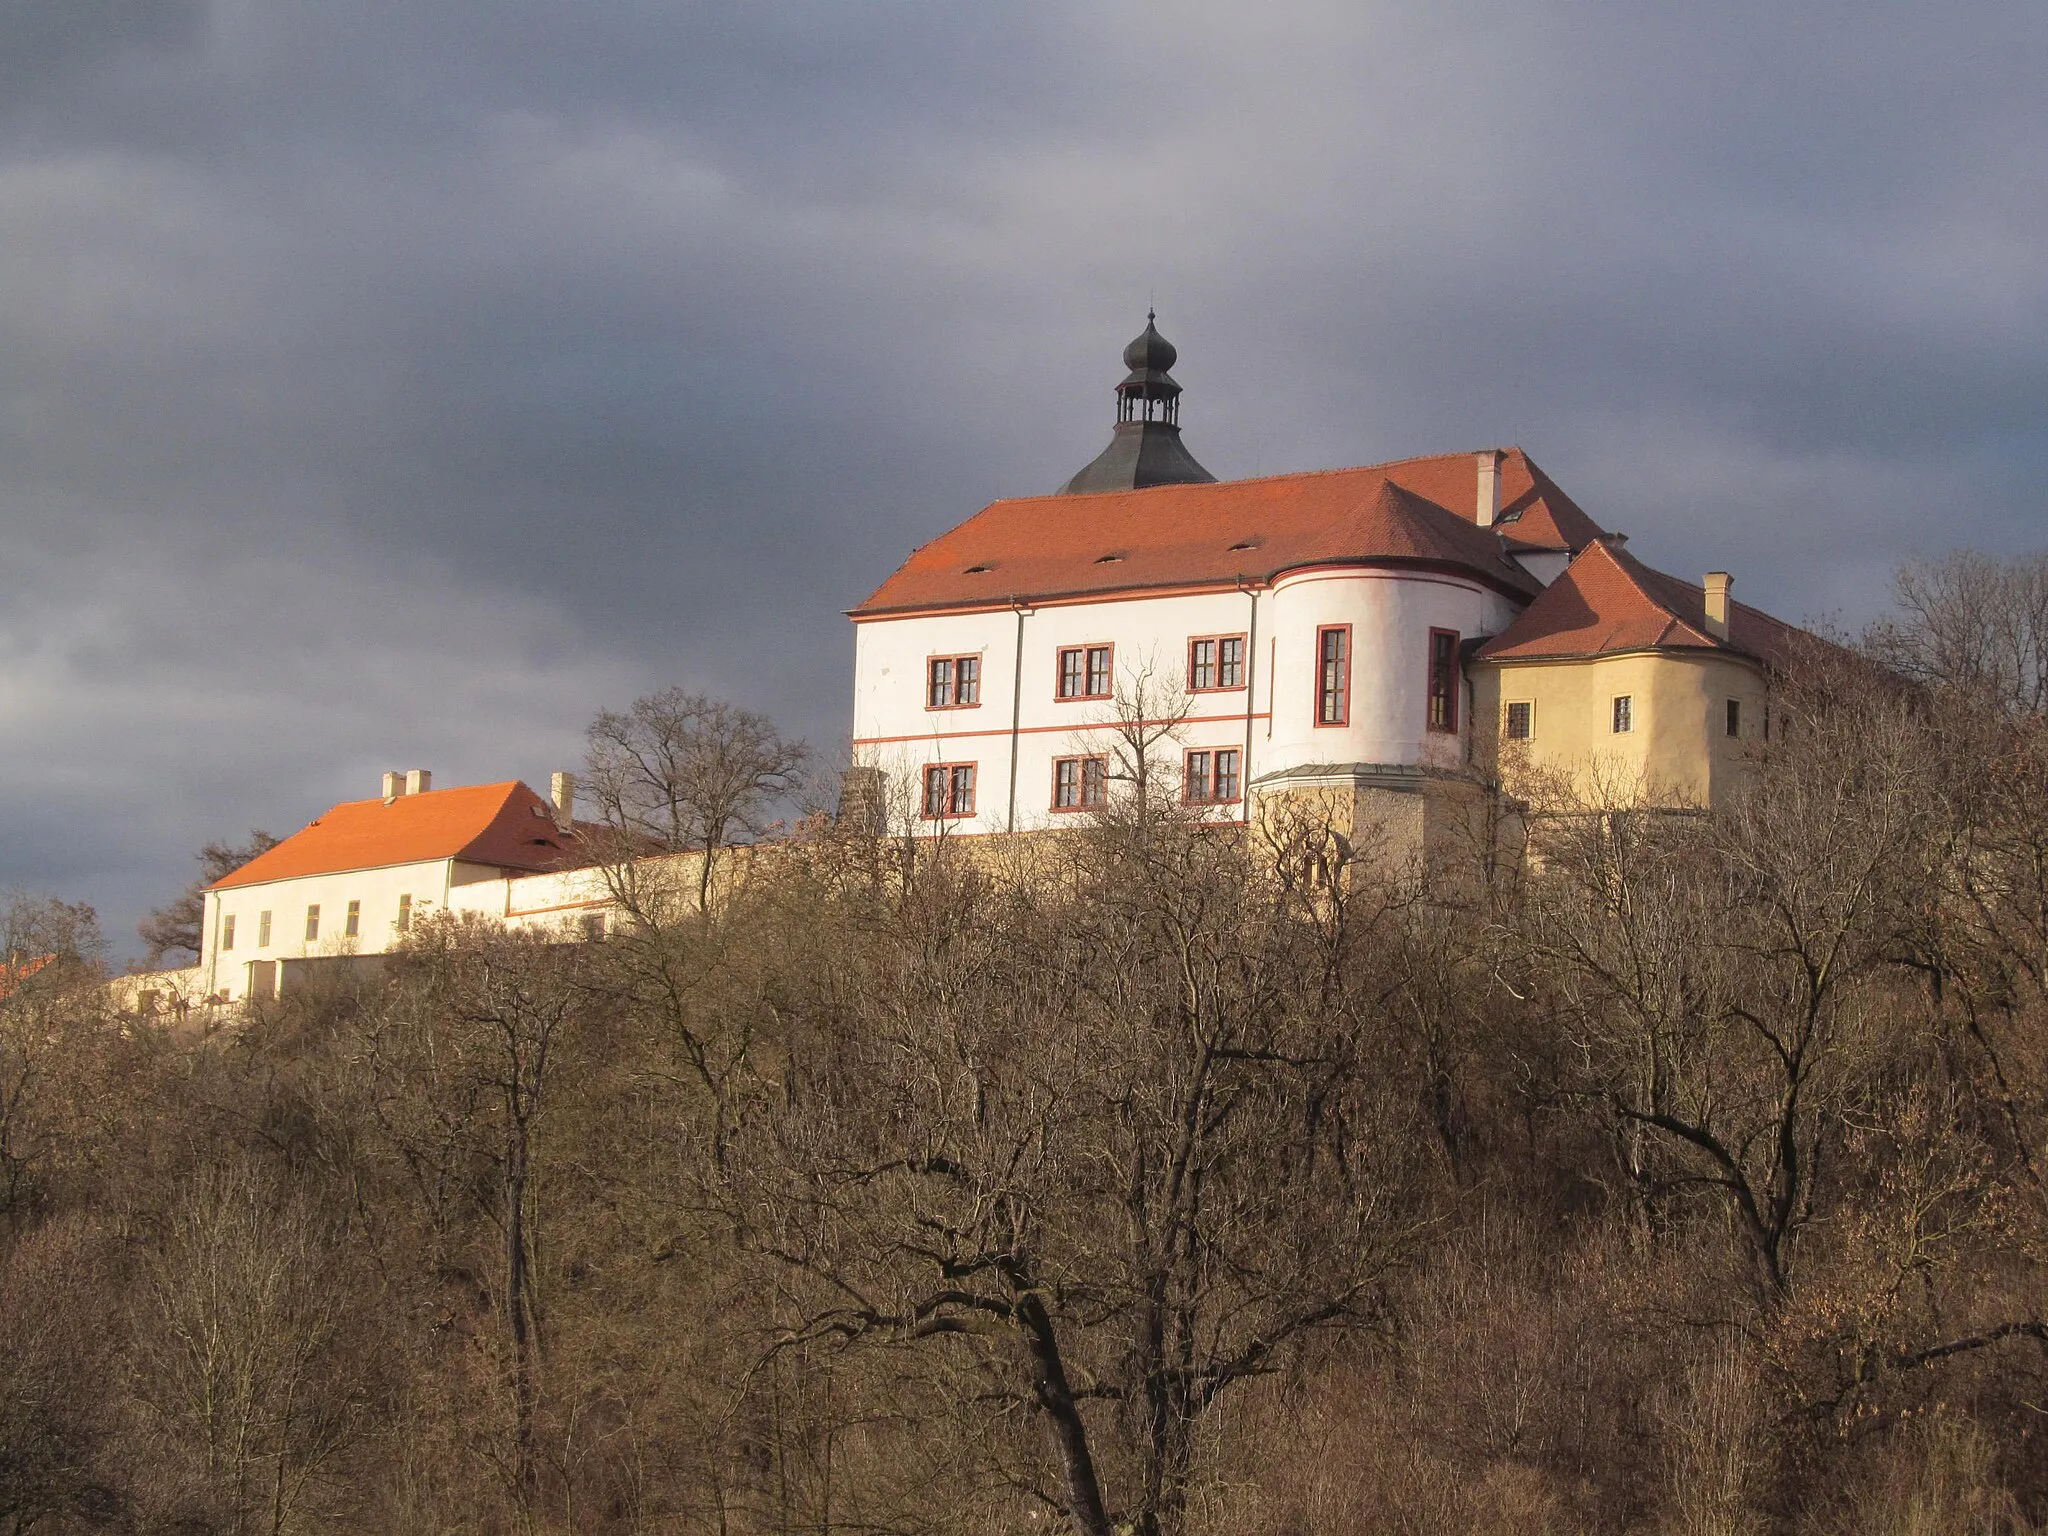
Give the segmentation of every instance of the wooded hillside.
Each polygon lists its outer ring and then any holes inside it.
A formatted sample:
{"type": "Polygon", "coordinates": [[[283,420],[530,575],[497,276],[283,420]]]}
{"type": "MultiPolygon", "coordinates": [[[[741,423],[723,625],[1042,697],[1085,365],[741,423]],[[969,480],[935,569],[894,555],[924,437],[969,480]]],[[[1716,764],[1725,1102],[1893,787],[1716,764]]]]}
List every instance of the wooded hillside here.
{"type": "Polygon", "coordinates": [[[1297,818],[1242,840],[1150,803],[1030,850],[857,837],[821,826],[748,869],[721,901],[651,907],[602,942],[552,945],[478,925],[429,925],[384,976],[289,997],[205,1038],[107,1016],[76,909],[17,902],[12,951],[60,954],[0,997],[0,1531],[1049,1532],[1303,1536],[1345,1532],[2006,1533],[2048,1521],[2048,1145],[2048,573],[1962,558],[1906,574],[1899,613],[1855,656],[1821,649],[1780,694],[1752,790],[1718,816],[1647,815],[1614,803],[1544,820],[1528,861],[1479,823],[1464,849],[1418,872],[1297,818]]]}

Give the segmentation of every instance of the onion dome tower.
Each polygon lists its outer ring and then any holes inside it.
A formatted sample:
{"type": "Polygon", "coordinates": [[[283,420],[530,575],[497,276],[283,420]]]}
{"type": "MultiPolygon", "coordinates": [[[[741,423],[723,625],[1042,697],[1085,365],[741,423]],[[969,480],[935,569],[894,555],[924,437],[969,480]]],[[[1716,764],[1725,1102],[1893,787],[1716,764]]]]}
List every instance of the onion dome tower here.
{"type": "Polygon", "coordinates": [[[1117,387],[1118,415],[1112,441],[1101,453],[1060,488],[1058,495],[1139,489],[1158,485],[1213,482],[1217,478],[1196,462],[1181,441],[1177,407],[1182,390],[1169,371],[1177,359],[1176,349],[1156,331],[1154,312],[1148,311],[1146,330],[1124,350],[1123,359],[1129,373],[1117,387]]]}

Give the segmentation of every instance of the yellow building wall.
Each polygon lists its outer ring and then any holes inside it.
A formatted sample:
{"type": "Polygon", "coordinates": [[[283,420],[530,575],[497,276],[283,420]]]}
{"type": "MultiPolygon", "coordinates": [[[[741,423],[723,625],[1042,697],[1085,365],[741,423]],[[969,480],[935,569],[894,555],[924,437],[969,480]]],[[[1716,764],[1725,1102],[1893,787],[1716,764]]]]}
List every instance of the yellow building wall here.
{"type": "Polygon", "coordinates": [[[1638,803],[1674,809],[1709,809],[1746,771],[1747,755],[1762,733],[1769,694],[1760,670],[1747,661],[1716,653],[1638,652],[1579,660],[1482,663],[1473,669],[1474,763],[1498,776],[1504,788],[1540,809],[1560,798],[1586,804],[1638,803]],[[1532,733],[1525,742],[1504,739],[1506,706],[1517,701],[1532,705],[1532,733]],[[1633,699],[1633,729],[1625,734],[1612,731],[1614,699],[1626,695],[1633,699]],[[1732,699],[1740,702],[1739,736],[1726,735],[1726,705],[1732,699]]]}

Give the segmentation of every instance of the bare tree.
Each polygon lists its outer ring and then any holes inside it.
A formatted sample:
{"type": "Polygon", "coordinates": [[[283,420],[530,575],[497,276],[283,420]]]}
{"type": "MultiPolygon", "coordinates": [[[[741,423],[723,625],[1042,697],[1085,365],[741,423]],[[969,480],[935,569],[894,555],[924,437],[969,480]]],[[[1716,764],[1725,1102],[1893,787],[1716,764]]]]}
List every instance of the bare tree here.
{"type": "Polygon", "coordinates": [[[368,1024],[362,1047],[375,1083],[377,1121],[442,1240],[449,1240],[483,1170],[491,1196],[483,1206],[497,1234],[491,1284],[503,1330],[503,1372],[511,1407],[511,1449],[503,1470],[513,1496],[530,1509],[538,1490],[537,1413],[541,1390],[543,1319],[536,1276],[541,1223],[535,1141],[553,1096],[556,1063],[590,996],[582,981],[586,946],[554,944],[544,932],[504,930],[480,921],[447,919],[420,925],[403,953],[394,993],[368,1024]]]}
{"type": "Polygon", "coordinates": [[[1981,701],[2007,720],[2048,716],[2048,554],[2003,561],[1972,551],[1959,551],[1936,561],[1904,564],[1893,579],[1897,614],[1874,624],[1865,635],[1865,646],[1884,663],[1915,682],[1981,701]]]}
{"type": "Polygon", "coordinates": [[[1926,764],[1907,701],[1881,688],[1859,689],[1855,676],[1811,679],[1810,708],[1796,690],[1781,697],[1782,728],[1752,787],[1719,817],[1666,814],[1624,805],[1585,806],[1547,834],[1542,875],[1531,881],[1519,921],[1540,1005],[1563,1019],[1588,1091],[1610,1116],[1615,1149],[1638,1209],[1653,1227],[1695,1190],[1723,1198],[1766,1306],[1779,1304],[1792,1288],[1795,1240],[1812,1219],[1821,1169],[1878,1080],[1897,989],[1908,981],[1897,965],[1930,875],[1923,861],[1932,805],[1926,764]]]}
{"type": "Polygon", "coordinates": [[[1129,823],[1141,827],[1172,812],[1180,803],[1181,768],[1176,748],[1193,703],[1175,674],[1160,667],[1155,656],[1147,656],[1136,666],[1127,668],[1115,679],[1112,698],[1089,740],[1097,740],[1106,732],[1109,742],[1107,773],[1110,784],[1118,787],[1118,797],[1126,801],[1129,823]]]}
{"type": "Polygon", "coordinates": [[[173,1210],[164,1237],[145,1261],[139,1383],[186,1484],[171,1496],[187,1519],[198,1509],[210,1510],[217,1528],[238,1535],[295,1530],[312,1479],[356,1427],[363,1407],[340,1353],[348,1280],[338,1264],[337,1238],[306,1205],[245,1164],[201,1170],[173,1210]]]}
{"type": "Polygon", "coordinates": [[[672,688],[638,699],[626,712],[602,711],[587,729],[589,787],[604,820],[621,837],[624,851],[698,851],[702,856],[697,893],[700,910],[708,905],[717,855],[735,841],[764,831],[774,806],[796,790],[811,754],[803,741],[782,736],[768,717],[701,693],[672,688]]]}
{"type": "Polygon", "coordinates": [[[215,841],[204,846],[197,856],[202,871],[173,901],[146,914],[136,929],[146,945],[146,963],[153,968],[162,967],[166,959],[188,954],[195,962],[202,950],[204,890],[276,845],[279,840],[265,831],[251,830],[247,842],[238,846],[215,841]]]}
{"type": "Polygon", "coordinates": [[[1401,1114],[1368,1064],[1370,945],[1330,953],[1302,937],[1250,872],[1237,841],[1185,823],[1160,822],[1141,840],[1116,825],[1073,845],[1075,861],[1048,890],[1029,880],[997,887],[969,867],[938,865],[908,899],[899,929],[816,954],[818,1059],[791,1062],[786,1114],[765,1119],[734,1167],[745,1240],[814,1282],[816,1304],[790,1343],[836,1339],[913,1346],[950,1377],[963,1420],[992,1413],[1043,1425],[1045,1455],[1010,1457],[1006,1476],[1089,1536],[1183,1530],[1203,1421],[1220,1398],[1275,1371],[1306,1335],[1366,1321],[1405,1232],[1403,1162],[1385,1116],[1401,1114]]]}

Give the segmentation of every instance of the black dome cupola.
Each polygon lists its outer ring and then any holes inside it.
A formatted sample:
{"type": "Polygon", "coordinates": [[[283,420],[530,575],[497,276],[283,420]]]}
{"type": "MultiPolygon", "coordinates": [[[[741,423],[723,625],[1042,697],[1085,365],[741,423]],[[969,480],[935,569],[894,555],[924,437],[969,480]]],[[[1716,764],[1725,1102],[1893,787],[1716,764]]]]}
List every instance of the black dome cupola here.
{"type": "Polygon", "coordinates": [[[1117,387],[1118,411],[1115,434],[1108,447],[1061,488],[1061,494],[1138,489],[1157,485],[1213,482],[1215,477],[1193,459],[1181,441],[1177,410],[1182,389],[1169,372],[1178,359],[1177,350],[1156,330],[1156,314],[1148,310],[1146,329],[1124,349],[1123,361],[1129,373],[1117,387]]]}
{"type": "Polygon", "coordinates": [[[1148,311],[1146,329],[1124,349],[1123,362],[1131,371],[1117,388],[1120,421],[1159,419],[1177,426],[1178,400],[1182,390],[1169,371],[1177,360],[1177,350],[1155,328],[1156,313],[1148,311]]]}

